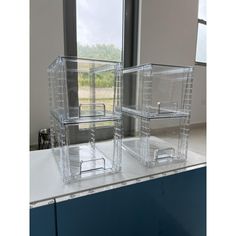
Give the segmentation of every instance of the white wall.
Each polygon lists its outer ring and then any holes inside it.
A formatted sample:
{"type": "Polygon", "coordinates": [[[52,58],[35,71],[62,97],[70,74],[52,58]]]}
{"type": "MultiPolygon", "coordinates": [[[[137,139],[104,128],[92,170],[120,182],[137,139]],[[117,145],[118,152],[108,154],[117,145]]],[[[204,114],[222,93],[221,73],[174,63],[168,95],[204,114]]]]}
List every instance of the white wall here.
{"type": "Polygon", "coordinates": [[[193,91],[192,102],[192,111],[191,122],[192,124],[201,123],[205,123],[206,121],[206,67],[204,66],[195,66],[194,71],[193,91]]]}
{"type": "MultiPolygon", "coordinates": [[[[139,59],[140,64],[150,62],[154,63],[178,65],[194,66],[195,62],[196,43],[197,35],[197,24],[198,0],[142,0],[141,6],[140,25],[139,59]]],[[[192,116],[191,123],[199,123],[206,122],[206,70],[205,66],[196,66],[194,76],[192,111],[192,116]]]]}
{"type": "Polygon", "coordinates": [[[63,15],[62,0],[31,0],[30,5],[30,144],[32,145],[37,144],[37,134],[39,129],[49,127],[49,112],[47,67],[53,61],[56,56],[64,54],[63,37],[63,15]]]}

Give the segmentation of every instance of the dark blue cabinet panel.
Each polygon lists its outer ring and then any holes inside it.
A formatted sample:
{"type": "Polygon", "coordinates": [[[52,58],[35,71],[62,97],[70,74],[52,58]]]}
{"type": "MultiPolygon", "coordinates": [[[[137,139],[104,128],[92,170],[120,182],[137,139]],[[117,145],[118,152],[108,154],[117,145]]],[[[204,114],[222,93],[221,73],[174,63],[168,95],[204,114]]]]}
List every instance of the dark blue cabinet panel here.
{"type": "Polygon", "coordinates": [[[206,168],[198,169],[169,176],[125,187],[83,197],[68,201],[57,203],[58,236],[153,236],[206,236],[206,168]]]}
{"type": "Polygon", "coordinates": [[[30,211],[30,236],[56,236],[56,232],[55,215],[55,206],[54,204],[50,204],[50,205],[41,206],[41,207],[32,208],[30,211]]]}

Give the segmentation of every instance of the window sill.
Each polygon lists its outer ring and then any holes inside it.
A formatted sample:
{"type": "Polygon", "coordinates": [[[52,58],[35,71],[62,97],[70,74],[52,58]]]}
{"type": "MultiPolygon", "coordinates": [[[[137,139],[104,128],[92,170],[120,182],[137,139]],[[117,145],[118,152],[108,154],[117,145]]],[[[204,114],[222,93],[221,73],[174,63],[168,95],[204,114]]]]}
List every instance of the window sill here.
{"type": "Polygon", "coordinates": [[[207,66],[207,63],[201,62],[197,62],[196,60],[195,65],[202,66],[207,66]]]}

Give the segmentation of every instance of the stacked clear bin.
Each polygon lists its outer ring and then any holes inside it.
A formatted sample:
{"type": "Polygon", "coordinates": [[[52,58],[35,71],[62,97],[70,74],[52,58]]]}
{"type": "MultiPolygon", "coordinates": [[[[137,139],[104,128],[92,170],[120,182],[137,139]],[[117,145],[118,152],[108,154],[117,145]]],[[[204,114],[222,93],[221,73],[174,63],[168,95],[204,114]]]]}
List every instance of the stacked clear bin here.
{"type": "Polygon", "coordinates": [[[121,116],[121,101],[122,97],[121,82],[121,68],[119,63],[104,61],[88,60],[71,57],[59,57],[48,67],[49,81],[50,107],[51,127],[51,136],[52,150],[57,162],[64,181],[66,183],[72,182],[86,176],[92,176],[100,174],[118,172],[121,168],[121,131],[122,127],[121,116]],[[101,136],[104,141],[100,142],[101,136]]]}
{"type": "Polygon", "coordinates": [[[122,111],[125,119],[129,119],[130,129],[123,141],[123,148],[142,162],[145,166],[150,167],[155,166],[159,164],[186,160],[188,147],[189,126],[191,110],[192,90],[192,67],[185,67],[171,66],[152,64],[146,64],[140,66],[129,68],[123,70],[123,83],[131,85],[132,89],[128,91],[124,88],[124,101],[122,111]]]}

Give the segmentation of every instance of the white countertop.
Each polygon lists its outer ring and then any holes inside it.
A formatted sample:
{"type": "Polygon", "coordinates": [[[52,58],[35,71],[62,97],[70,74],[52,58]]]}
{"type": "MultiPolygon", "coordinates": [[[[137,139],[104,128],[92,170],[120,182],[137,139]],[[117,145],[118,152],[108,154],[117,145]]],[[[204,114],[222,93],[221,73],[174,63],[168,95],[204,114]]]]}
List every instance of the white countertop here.
{"type": "Polygon", "coordinates": [[[31,207],[34,207],[47,204],[55,201],[64,201],[73,198],[95,193],[98,192],[127,185],[145,181],[152,179],[185,171],[205,166],[206,162],[206,157],[189,151],[188,158],[186,162],[166,164],[166,165],[149,168],[143,166],[134,158],[124,151],[123,150],[122,165],[122,171],[119,173],[106,175],[88,179],[83,179],[76,183],[67,185],[63,184],[56,162],[53,157],[51,149],[35,151],[30,152],[30,197],[31,207]]]}

